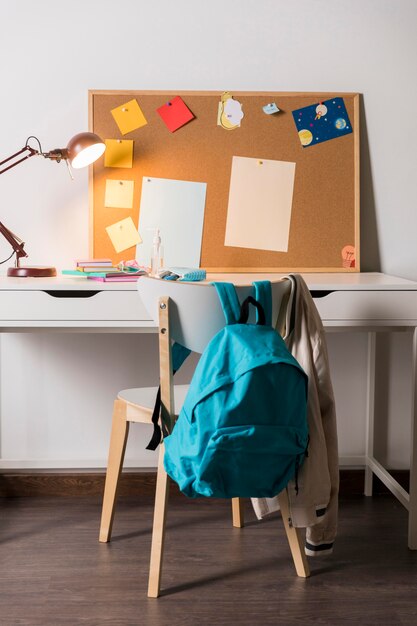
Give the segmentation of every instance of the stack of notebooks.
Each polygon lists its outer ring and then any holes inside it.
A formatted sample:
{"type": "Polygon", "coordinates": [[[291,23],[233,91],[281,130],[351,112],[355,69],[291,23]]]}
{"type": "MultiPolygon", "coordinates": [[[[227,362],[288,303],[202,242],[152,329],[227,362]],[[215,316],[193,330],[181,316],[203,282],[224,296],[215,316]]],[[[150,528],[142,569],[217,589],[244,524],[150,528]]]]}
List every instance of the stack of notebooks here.
{"type": "Polygon", "coordinates": [[[86,278],[92,280],[104,282],[132,282],[138,280],[139,277],[146,274],[146,271],[142,269],[133,269],[125,268],[122,272],[118,267],[114,267],[111,259],[89,259],[85,260],[76,260],[76,269],[72,270],[62,270],[62,275],[80,278],[86,278]]]}

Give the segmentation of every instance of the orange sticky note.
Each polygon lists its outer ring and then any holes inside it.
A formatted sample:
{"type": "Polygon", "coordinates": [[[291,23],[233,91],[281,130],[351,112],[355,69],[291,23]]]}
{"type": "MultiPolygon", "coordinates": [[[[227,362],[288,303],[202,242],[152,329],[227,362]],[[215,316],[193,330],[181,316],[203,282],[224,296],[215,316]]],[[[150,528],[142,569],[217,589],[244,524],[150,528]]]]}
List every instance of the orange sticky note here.
{"type": "Polygon", "coordinates": [[[177,96],[171,100],[167,101],[164,105],[158,108],[157,112],[165,123],[170,132],[174,132],[181,127],[196,117],[194,115],[189,109],[181,97],[177,96]]]}
{"type": "Polygon", "coordinates": [[[128,217],[107,227],[106,228],[107,233],[117,253],[121,252],[142,242],[142,240],[134,223],[131,217],[128,217]]]}
{"type": "Polygon", "coordinates": [[[147,124],[147,121],[136,99],[132,99],[124,104],[111,110],[111,113],[122,135],[124,135],[147,124]]]}
{"type": "Polygon", "coordinates": [[[105,195],[105,199],[104,203],[105,207],[131,209],[133,206],[134,180],[114,180],[106,179],[105,195]]]}
{"type": "Polygon", "coordinates": [[[133,140],[109,139],[105,140],[106,147],[104,163],[105,167],[132,168],[133,162],[133,140]]]}

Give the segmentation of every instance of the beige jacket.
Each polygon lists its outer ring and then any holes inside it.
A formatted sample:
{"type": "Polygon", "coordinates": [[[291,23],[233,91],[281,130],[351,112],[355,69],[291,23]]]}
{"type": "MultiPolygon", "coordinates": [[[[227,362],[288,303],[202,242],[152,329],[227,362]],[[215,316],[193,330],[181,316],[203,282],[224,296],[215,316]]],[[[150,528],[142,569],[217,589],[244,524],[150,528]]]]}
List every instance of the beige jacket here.
{"type": "MultiPolygon", "coordinates": [[[[308,397],[307,416],[309,428],[309,439],[308,455],[299,471],[298,482],[299,491],[296,493],[294,480],[287,486],[290,503],[290,513],[293,526],[307,528],[305,553],[314,556],[331,553],[337,529],[339,473],[337,435],[334,396],[330,377],[328,356],[323,325],[311,295],[301,275],[291,275],[292,288],[287,310],[285,341],[289,350],[300,364],[308,376],[308,397]]],[[[277,498],[259,498],[252,501],[256,515],[261,518],[279,509],[277,498]]]]}

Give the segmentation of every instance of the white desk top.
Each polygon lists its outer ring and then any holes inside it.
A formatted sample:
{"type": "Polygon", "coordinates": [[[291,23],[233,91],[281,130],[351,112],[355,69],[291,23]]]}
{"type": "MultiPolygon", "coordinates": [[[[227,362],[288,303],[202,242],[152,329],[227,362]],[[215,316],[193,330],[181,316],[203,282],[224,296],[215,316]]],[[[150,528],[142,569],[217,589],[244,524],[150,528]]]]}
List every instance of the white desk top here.
{"type": "MultiPolygon", "coordinates": [[[[370,273],[301,273],[310,290],[339,290],[346,291],[350,290],[354,291],[371,290],[417,290],[417,283],[409,280],[380,273],[374,272],[370,273]]],[[[217,276],[217,281],[221,275],[221,280],[227,280],[236,284],[241,284],[250,283],[256,280],[269,280],[273,281],[282,276],[282,274],[223,274],[217,276]]],[[[208,275],[209,280],[216,280],[216,274],[208,275]]]]}
{"type": "MultiPolygon", "coordinates": [[[[417,282],[376,272],[370,273],[306,273],[302,274],[310,290],[349,291],[364,291],[417,290],[417,282]]],[[[106,283],[79,278],[67,277],[60,275],[54,278],[9,278],[5,276],[0,276],[0,291],[11,290],[33,290],[46,291],[50,290],[110,291],[134,291],[137,287],[135,282],[116,283],[116,282],[106,283]]],[[[209,274],[207,278],[208,283],[215,280],[231,281],[238,285],[245,284],[250,284],[255,280],[268,280],[275,281],[283,275],[276,273],[257,273],[251,274],[235,273],[233,274],[209,274]]]]}

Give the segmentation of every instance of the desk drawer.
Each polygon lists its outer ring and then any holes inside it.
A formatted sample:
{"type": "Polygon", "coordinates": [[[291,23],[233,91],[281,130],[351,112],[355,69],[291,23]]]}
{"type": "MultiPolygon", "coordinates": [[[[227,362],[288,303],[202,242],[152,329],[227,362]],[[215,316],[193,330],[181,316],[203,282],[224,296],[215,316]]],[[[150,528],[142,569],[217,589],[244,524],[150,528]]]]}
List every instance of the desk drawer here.
{"type": "Polygon", "coordinates": [[[332,292],[322,297],[315,297],[314,300],[321,317],[323,321],[330,320],[417,320],[417,291],[393,291],[344,291],[332,292]]]}
{"type": "Polygon", "coordinates": [[[108,321],[115,320],[130,321],[150,319],[142,303],[138,291],[86,291],[82,292],[60,291],[53,291],[54,296],[45,291],[35,290],[9,291],[0,291],[0,320],[27,321],[43,320],[47,321],[56,320],[86,320],[108,321]]]}

